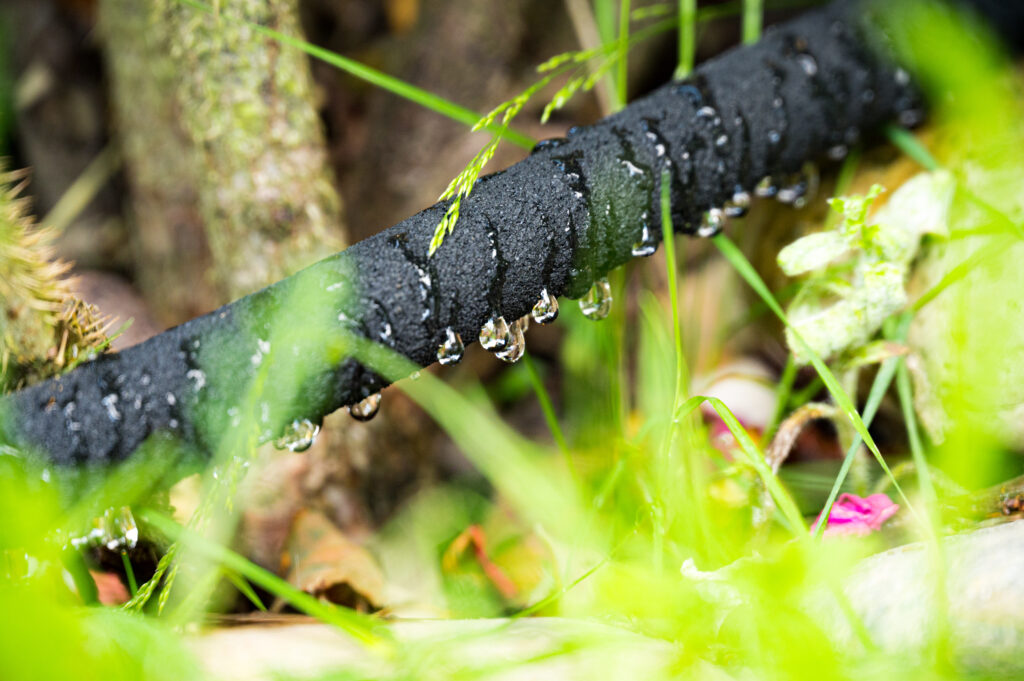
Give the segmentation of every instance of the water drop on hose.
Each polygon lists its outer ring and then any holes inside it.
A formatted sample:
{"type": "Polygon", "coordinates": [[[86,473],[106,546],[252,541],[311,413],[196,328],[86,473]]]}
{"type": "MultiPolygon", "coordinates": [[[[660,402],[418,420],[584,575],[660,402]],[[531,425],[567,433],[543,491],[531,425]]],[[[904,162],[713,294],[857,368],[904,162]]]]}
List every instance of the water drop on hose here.
{"type": "Polygon", "coordinates": [[[438,361],[443,365],[450,365],[460,362],[464,353],[464,346],[461,337],[450,327],[445,328],[445,340],[439,347],[437,353],[438,361]]]}
{"type": "Polygon", "coordinates": [[[601,320],[607,317],[610,311],[612,302],[611,288],[607,278],[598,279],[579,302],[581,311],[588,319],[595,320],[601,320]]]}

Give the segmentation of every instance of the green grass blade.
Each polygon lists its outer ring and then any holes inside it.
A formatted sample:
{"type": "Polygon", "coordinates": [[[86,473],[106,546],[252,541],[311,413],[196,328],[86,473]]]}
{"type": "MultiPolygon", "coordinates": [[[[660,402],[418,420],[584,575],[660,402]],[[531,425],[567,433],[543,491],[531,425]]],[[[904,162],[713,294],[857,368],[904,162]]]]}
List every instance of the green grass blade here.
{"type": "MultiPolygon", "coordinates": [[[[257,23],[245,21],[244,25],[256,32],[271,38],[285,45],[298,49],[359,79],[468,126],[472,127],[482,118],[481,114],[423,89],[405,82],[352,59],[257,23]]],[[[502,130],[498,125],[491,125],[487,130],[527,150],[532,149],[536,141],[528,136],[510,129],[502,130]]],[[[214,13],[214,8],[197,0],[177,0],[183,4],[203,12],[214,13]]]]}
{"type": "Polygon", "coordinates": [[[976,251],[945,273],[939,281],[922,295],[910,306],[910,310],[914,312],[920,310],[953,284],[961,280],[983,262],[1005,251],[1016,241],[1015,237],[1006,236],[995,239],[976,251]]]}
{"type": "Polygon", "coordinates": [[[820,357],[814,352],[793,327],[788,318],[756,271],[738,248],[724,235],[720,234],[712,239],[713,243],[747,283],[752,287],[782,322],[790,329],[802,352],[807,356],[841,411],[846,415],[885,473],[892,481],[894,487],[909,510],[920,519],[909,500],[885,461],[851,399],[842,388],[835,376],[820,357]]]}
{"type": "Polygon", "coordinates": [[[897,390],[906,427],[908,439],[912,457],[918,476],[920,490],[930,511],[934,513],[937,508],[937,494],[927,462],[914,408],[909,371],[905,361],[900,358],[896,376],[897,390]]]}
{"type": "Polygon", "coordinates": [[[267,609],[249,582],[235,571],[222,568],[222,573],[242,595],[244,595],[256,608],[262,612],[267,612],[267,609]]]}
{"type": "Polygon", "coordinates": [[[904,128],[889,123],[885,128],[885,132],[890,141],[901,151],[929,171],[938,170],[941,166],[928,150],[911,132],[904,128]]]}
{"type": "Polygon", "coordinates": [[[740,446],[741,451],[762,480],[777,505],[782,511],[784,516],[799,537],[806,536],[807,528],[803,518],[795,502],[768,465],[764,457],[750,436],[726,405],[718,398],[706,396],[694,396],[685,401],[675,415],[675,419],[681,419],[693,411],[705,402],[709,403],[722,420],[740,446]]]}
{"type": "Polygon", "coordinates": [[[677,80],[684,78],[694,69],[696,50],[696,20],[697,4],[696,0],[678,0],[678,64],[674,76],[677,80]]]}
{"type": "Polygon", "coordinates": [[[670,176],[667,171],[663,171],[661,177],[661,192],[660,201],[662,224],[662,234],[665,252],[667,276],[673,333],[676,370],[676,380],[673,412],[678,409],[680,400],[685,389],[686,377],[686,359],[684,354],[682,332],[679,318],[678,281],[678,267],[675,251],[674,230],[671,216],[670,183],[670,176]]]}
{"type": "MultiPolygon", "coordinates": [[[[880,405],[892,382],[894,374],[900,358],[888,358],[880,367],[871,386],[863,415],[863,419],[866,425],[870,425],[880,405]]],[[[820,521],[815,528],[814,534],[815,538],[820,538],[823,534],[829,515],[849,472],[856,454],[863,442],[858,432],[845,456],[839,472],[833,484],[826,502],[823,507],[820,521]]]]}
{"type": "Polygon", "coordinates": [[[129,593],[133,599],[138,593],[138,586],[131,561],[126,551],[122,551],[121,554],[122,561],[129,587],[129,593]]]}
{"type": "Polygon", "coordinates": [[[762,32],[763,14],[763,0],[743,0],[742,27],[742,35],[744,44],[752,44],[757,42],[760,38],[762,32]]]}
{"type": "Polygon", "coordinates": [[[375,619],[344,608],[327,604],[300,590],[279,577],[249,561],[240,555],[185,528],[166,516],[150,509],[140,511],[140,518],[175,541],[186,541],[190,547],[206,557],[235,572],[264,589],[288,602],[296,608],[324,622],[338,627],[369,647],[384,650],[390,649],[390,633],[375,619]]]}
{"type": "Polygon", "coordinates": [[[553,404],[549,394],[545,387],[537,369],[528,352],[523,355],[522,359],[534,391],[540,404],[546,422],[559,449],[565,458],[569,471],[575,476],[574,465],[570,451],[554,410],[553,404]]]}
{"type": "Polygon", "coordinates": [[[771,420],[765,428],[762,440],[770,443],[785,413],[788,406],[797,372],[797,367],[792,355],[789,355],[775,392],[776,401],[771,420]]]}
{"type": "Polygon", "coordinates": [[[617,50],[618,56],[616,85],[617,91],[617,108],[624,107],[628,99],[628,62],[630,15],[630,0],[620,0],[619,33],[617,50]]]}
{"type": "Polygon", "coordinates": [[[85,209],[120,167],[121,160],[118,148],[113,144],[108,144],[88,165],[64,192],[53,207],[40,222],[62,233],[85,209]]]}

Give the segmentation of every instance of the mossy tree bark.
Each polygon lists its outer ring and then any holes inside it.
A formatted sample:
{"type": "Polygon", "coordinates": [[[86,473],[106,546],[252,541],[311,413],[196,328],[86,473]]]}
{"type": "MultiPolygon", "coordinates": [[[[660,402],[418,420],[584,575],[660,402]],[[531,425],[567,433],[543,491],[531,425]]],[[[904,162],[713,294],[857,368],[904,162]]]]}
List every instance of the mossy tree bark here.
{"type": "Polygon", "coordinates": [[[343,247],[340,201],[327,166],[325,147],[306,57],[250,30],[242,21],[255,22],[292,35],[299,32],[296,0],[235,0],[221,4],[219,15],[207,14],[174,0],[102,0],[100,9],[119,131],[131,178],[139,279],[166,321],[176,321],[253,291],[343,247]]]}

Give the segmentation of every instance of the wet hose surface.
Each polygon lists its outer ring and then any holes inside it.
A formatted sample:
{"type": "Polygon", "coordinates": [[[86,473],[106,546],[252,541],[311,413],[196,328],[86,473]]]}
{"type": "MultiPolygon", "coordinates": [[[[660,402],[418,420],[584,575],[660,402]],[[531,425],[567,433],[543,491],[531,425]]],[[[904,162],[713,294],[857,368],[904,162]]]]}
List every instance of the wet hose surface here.
{"type": "Polygon", "coordinates": [[[739,192],[751,192],[765,176],[786,177],[811,159],[840,155],[845,147],[887,121],[917,122],[922,106],[905,72],[868,50],[857,3],[838,3],[770,29],[758,44],[734,49],[702,65],[688,81],[670,83],[592,126],[574,129],[568,138],[541,143],[528,158],[501,172],[482,178],[463,204],[458,224],[434,256],[427,258],[429,242],[447,204],[436,205],[285,280],[117,354],[100,356],[66,375],[7,396],[0,403],[0,440],[57,465],[102,465],[126,459],[148,438],[171,440],[205,456],[217,450],[223,436],[248,413],[258,425],[257,440],[276,438],[292,419],[318,420],[335,409],[361,401],[387,382],[321,339],[339,326],[389,347],[423,367],[436,361],[438,349],[453,332],[471,343],[487,320],[498,313],[511,322],[529,313],[543,293],[579,297],[598,278],[640,252],[652,251],[661,232],[659,200],[661,177],[670,177],[673,221],[678,232],[698,233],[705,210],[724,207],[739,192]],[[296,389],[277,389],[269,372],[299,381],[296,389]]]}

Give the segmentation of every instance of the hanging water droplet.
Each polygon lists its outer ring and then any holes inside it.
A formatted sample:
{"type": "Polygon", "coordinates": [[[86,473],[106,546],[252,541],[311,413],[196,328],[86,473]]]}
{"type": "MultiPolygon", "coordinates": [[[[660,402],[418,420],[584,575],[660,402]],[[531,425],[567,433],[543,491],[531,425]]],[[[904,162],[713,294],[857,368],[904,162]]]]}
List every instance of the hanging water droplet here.
{"type": "Polygon", "coordinates": [[[487,320],[481,329],[479,336],[479,341],[482,347],[490,351],[497,351],[505,348],[509,338],[509,327],[504,317],[500,316],[493,316],[487,320]]]}
{"type": "Polygon", "coordinates": [[[713,120],[718,118],[717,111],[713,107],[707,106],[702,106],[696,111],[695,116],[699,118],[705,119],[709,119],[713,120]]]}
{"type": "Polygon", "coordinates": [[[559,310],[558,299],[551,295],[545,287],[541,292],[539,301],[533,306],[532,315],[535,322],[542,324],[547,324],[552,322],[557,318],[559,310]]]}
{"type": "Polygon", "coordinates": [[[529,322],[529,316],[524,316],[509,326],[509,336],[505,347],[501,350],[495,353],[496,357],[508,363],[515,363],[522,357],[525,351],[525,338],[524,334],[529,322]]]}
{"type": "Polygon", "coordinates": [[[450,365],[460,362],[464,353],[464,345],[459,334],[450,327],[445,328],[445,340],[439,347],[437,351],[437,357],[439,362],[443,365],[450,365]]]}
{"type": "Polygon", "coordinates": [[[721,208],[711,208],[703,214],[701,223],[697,231],[697,236],[707,238],[715,236],[721,232],[727,221],[725,213],[721,208]]]}
{"type": "Polygon", "coordinates": [[[378,413],[382,398],[379,392],[370,395],[359,402],[348,407],[351,417],[359,421],[369,421],[378,413]]]}
{"type": "Polygon", "coordinates": [[[641,230],[640,239],[633,244],[631,252],[634,257],[647,257],[653,255],[657,249],[657,241],[646,219],[641,222],[641,230]]]}
{"type": "Polygon", "coordinates": [[[70,537],[68,543],[73,548],[78,550],[88,547],[103,546],[112,551],[125,551],[133,549],[137,546],[139,535],[137,524],[129,507],[125,506],[117,508],[108,508],[101,516],[92,518],[92,527],[87,534],[70,537]]]}
{"type": "Polygon", "coordinates": [[[716,147],[720,148],[724,147],[728,144],[729,140],[728,136],[723,133],[716,138],[715,143],[716,147]]]}
{"type": "Polygon", "coordinates": [[[802,198],[806,190],[806,187],[802,179],[798,176],[793,176],[786,185],[778,189],[776,198],[780,203],[793,205],[802,198]]]}
{"type": "Polygon", "coordinates": [[[766,176],[755,186],[755,195],[762,198],[767,198],[774,197],[779,190],[771,176],[766,176]]]}
{"type": "Polygon", "coordinates": [[[274,446],[278,449],[287,449],[293,452],[303,452],[307,450],[313,445],[320,430],[320,426],[307,419],[292,421],[285,429],[281,437],[274,442],[274,446]]]}
{"type": "Polygon", "coordinates": [[[121,551],[133,549],[137,546],[139,535],[137,524],[129,506],[125,506],[115,509],[109,509],[104,515],[105,546],[112,551],[121,551]]]}
{"type": "Polygon", "coordinates": [[[723,210],[727,217],[742,217],[746,215],[749,209],[751,201],[751,197],[749,193],[742,189],[737,189],[730,200],[725,203],[723,210]]]}
{"type": "Polygon", "coordinates": [[[601,320],[607,317],[610,311],[612,302],[612,297],[610,285],[606,278],[598,279],[579,302],[580,308],[584,316],[592,320],[601,320]]]}

